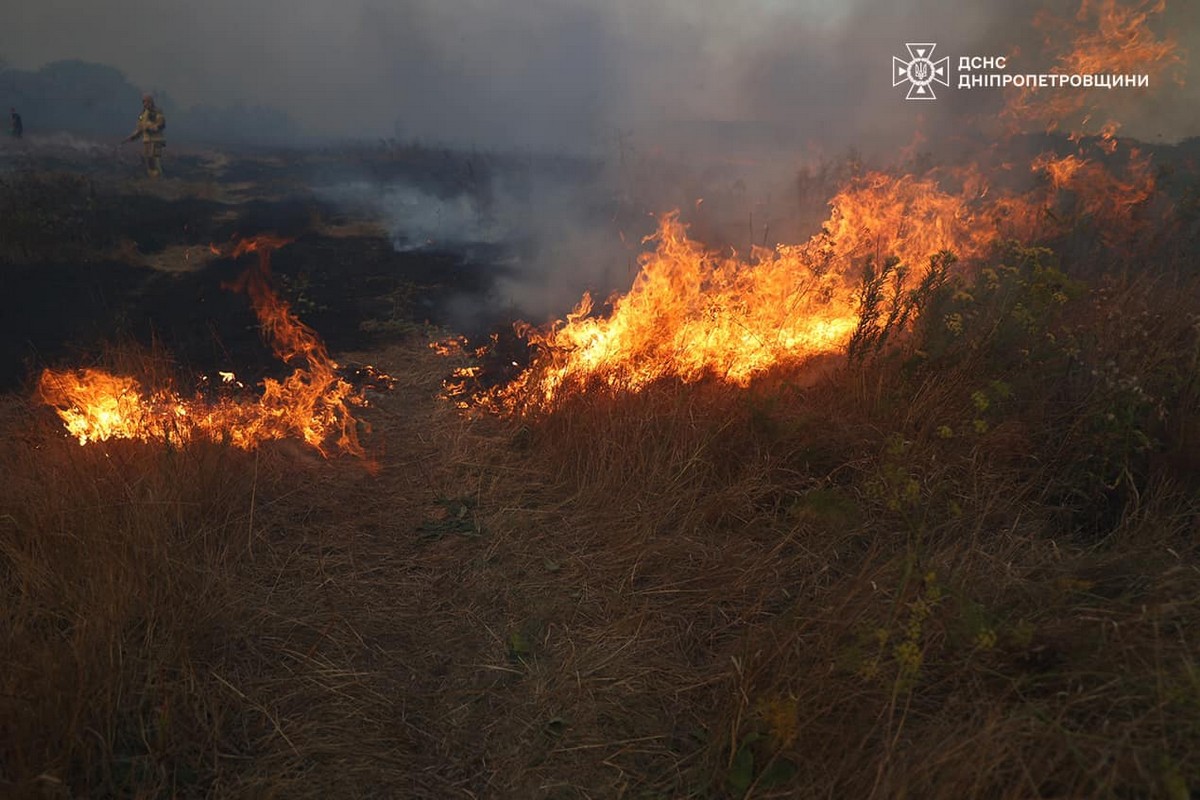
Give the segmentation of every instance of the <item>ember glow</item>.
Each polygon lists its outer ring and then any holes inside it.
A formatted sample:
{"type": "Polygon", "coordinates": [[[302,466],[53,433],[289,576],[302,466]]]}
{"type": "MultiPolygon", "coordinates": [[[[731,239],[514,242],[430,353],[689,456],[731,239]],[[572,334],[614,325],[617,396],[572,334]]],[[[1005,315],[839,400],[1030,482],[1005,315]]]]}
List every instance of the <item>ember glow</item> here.
{"type": "MultiPolygon", "coordinates": [[[[335,452],[364,455],[350,407],[366,403],[361,393],[339,375],[339,365],[329,356],[317,333],[296,318],[288,304],[277,296],[270,287],[270,253],[288,242],[275,236],[261,236],[239,242],[229,254],[235,257],[257,252],[258,264],[242,275],[231,288],[248,293],[266,339],[279,359],[295,368],[284,380],[265,379],[258,399],[183,397],[171,388],[144,387],[133,378],[91,369],[64,371],[44,370],[37,389],[42,400],[56,410],[69,433],[83,445],[113,439],[183,442],[202,440],[225,442],[248,451],[268,441],[297,437],[325,455],[335,452]]],[[[232,373],[221,372],[222,383],[236,383],[232,373]]]]}

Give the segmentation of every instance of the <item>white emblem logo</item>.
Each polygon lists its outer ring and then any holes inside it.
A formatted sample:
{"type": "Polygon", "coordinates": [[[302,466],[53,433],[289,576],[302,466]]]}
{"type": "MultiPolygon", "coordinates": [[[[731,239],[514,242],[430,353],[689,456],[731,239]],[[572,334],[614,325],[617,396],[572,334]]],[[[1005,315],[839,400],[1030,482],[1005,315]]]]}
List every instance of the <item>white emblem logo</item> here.
{"type": "Polygon", "coordinates": [[[910,57],[907,61],[899,57],[893,57],[893,87],[907,81],[911,84],[906,96],[906,100],[931,100],[936,99],[932,86],[933,82],[949,87],[948,68],[949,57],[944,57],[935,62],[931,56],[937,44],[931,43],[907,43],[906,47],[910,57]]]}

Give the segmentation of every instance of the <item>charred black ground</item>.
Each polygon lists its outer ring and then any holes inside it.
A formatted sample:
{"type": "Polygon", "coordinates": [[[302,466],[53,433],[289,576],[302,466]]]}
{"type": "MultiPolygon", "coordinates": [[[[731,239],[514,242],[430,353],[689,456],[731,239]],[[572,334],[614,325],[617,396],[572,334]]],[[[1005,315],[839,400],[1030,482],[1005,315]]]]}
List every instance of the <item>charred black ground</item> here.
{"type": "MultiPolygon", "coordinates": [[[[105,342],[153,342],[175,357],[183,369],[196,372],[236,371],[254,379],[278,368],[260,340],[248,300],[225,287],[253,263],[253,257],[234,259],[213,255],[209,245],[226,249],[236,241],[268,233],[291,240],[272,255],[273,284],[304,322],[317,330],[333,351],[363,350],[397,341],[421,327],[447,325],[449,300],[465,296],[485,299],[494,281],[505,273],[503,246],[399,251],[385,231],[337,230],[356,221],[303,189],[270,180],[288,166],[265,167],[253,158],[238,162],[224,181],[253,184],[255,189],[275,196],[220,200],[127,191],[104,173],[17,171],[3,176],[7,226],[14,234],[5,239],[0,286],[8,307],[0,319],[0,391],[15,388],[44,365],[86,364],[105,342]]],[[[465,326],[477,337],[506,324],[500,309],[465,326]]],[[[175,168],[186,179],[206,165],[195,158],[175,168]]],[[[459,191],[452,174],[442,191],[459,191]]]]}

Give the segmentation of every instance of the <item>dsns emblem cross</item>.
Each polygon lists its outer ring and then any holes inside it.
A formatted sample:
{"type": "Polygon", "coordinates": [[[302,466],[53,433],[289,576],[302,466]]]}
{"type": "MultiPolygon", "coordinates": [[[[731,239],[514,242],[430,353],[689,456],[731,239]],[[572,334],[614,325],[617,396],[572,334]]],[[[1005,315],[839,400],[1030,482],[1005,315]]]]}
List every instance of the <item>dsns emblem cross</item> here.
{"type": "Polygon", "coordinates": [[[893,57],[893,87],[907,81],[910,85],[906,96],[906,100],[931,100],[936,99],[933,87],[934,82],[949,87],[948,67],[949,57],[944,57],[937,61],[931,60],[936,43],[907,43],[906,47],[910,57],[907,61],[899,57],[893,57]]]}

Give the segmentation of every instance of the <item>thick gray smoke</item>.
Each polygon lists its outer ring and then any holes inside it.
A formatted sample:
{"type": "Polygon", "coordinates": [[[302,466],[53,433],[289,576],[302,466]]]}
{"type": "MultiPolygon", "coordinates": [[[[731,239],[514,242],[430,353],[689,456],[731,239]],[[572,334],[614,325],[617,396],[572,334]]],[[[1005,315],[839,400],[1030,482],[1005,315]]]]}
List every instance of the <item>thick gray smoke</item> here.
{"type": "Polygon", "coordinates": [[[332,183],[317,191],[322,198],[359,215],[373,217],[384,224],[397,251],[449,252],[474,262],[490,264],[497,274],[489,297],[460,297],[451,312],[458,322],[469,327],[472,321],[510,313],[540,322],[562,314],[579,300],[581,291],[589,289],[603,295],[629,285],[643,236],[653,228],[654,220],[647,214],[636,215],[627,195],[623,195],[619,174],[591,162],[574,162],[565,169],[552,163],[521,161],[494,165],[486,185],[449,191],[397,177],[384,182],[362,179],[332,183]]]}
{"type": "MultiPolygon", "coordinates": [[[[853,144],[868,151],[911,141],[917,129],[932,138],[962,127],[964,115],[992,110],[980,94],[950,91],[936,103],[906,103],[889,82],[890,61],[908,41],[936,41],[944,54],[1021,52],[1032,64],[1044,35],[1030,25],[1036,10],[1046,7],[1070,18],[1079,0],[995,2],[991,0],[761,0],[739,4],[709,0],[390,0],[206,0],[108,0],[41,0],[6,16],[0,35],[0,53],[16,68],[31,69],[57,59],[80,59],[116,66],[142,89],[166,90],[182,106],[259,106],[279,109],[311,133],[354,138],[400,137],[478,146],[609,153],[624,139],[670,150],[828,152],[853,144]]],[[[1137,117],[1126,129],[1130,134],[1171,139],[1200,134],[1194,80],[1185,89],[1140,94],[1137,117]]],[[[1195,2],[1171,0],[1159,29],[1169,29],[1185,49],[1200,36],[1195,2]]]]}
{"type": "MultiPolygon", "coordinates": [[[[256,129],[281,118],[310,136],[366,142],[381,138],[529,154],[563,153],[585,156],[600,167],[584,176],[558,174],[492,175],[485,191],[435,192],[401,180],[348,180],[326,189],[326,196],[347,205],[366,206],[388,223],[397,247],[507,245],[513,261],[495,299],[535,319],[564,313],[582,289],[627,289],[642,239],[654,226],[653,216],[679,207],[699,238],[745,252],[751,245],[801,240],[811,233],[850,153],[891,163],[925,152],[936,161],[974,155],[995,141],[1001,91],[958,91],[955,80],[932,102],[909,102],[891,80],[892,57],[905,55],[905,42],[934,42],[955,68],[960,55],[1009,55],[1013,72],[1040,72],[1051,66],[1044,50],[1049,31],[1031,24],[1039,10],[1070,20],[1082,0],[751,0],[508,0],[206,0],[42,0],[8,16],[0,35],[0,52],[16,69],[31,70],[56,59],[80,59],[115,66],[139,89],[167,90],[174,103],[211,127],[225,124],[212,108],[274,108],[279,116],[229,114],[230,124],[256,129]]],[[[1200,134],[1197,83],[1186,60],[1179,69],[1183,87],[1161,80],[1149,90],[1113,91],[1099,98],[1099,112],[1123,121],[1122,134],[1163,142],[1200,134]]],[[[1200,42],[1200,3],[1169,0],[1156,29],[1177,39],[1183,52],[1200,42]]],[[[1085,0],[1090,10],[1114,0],[1085,0]]]]}

